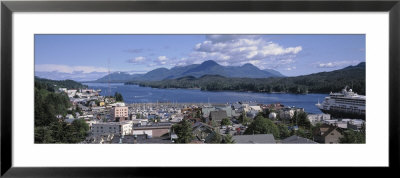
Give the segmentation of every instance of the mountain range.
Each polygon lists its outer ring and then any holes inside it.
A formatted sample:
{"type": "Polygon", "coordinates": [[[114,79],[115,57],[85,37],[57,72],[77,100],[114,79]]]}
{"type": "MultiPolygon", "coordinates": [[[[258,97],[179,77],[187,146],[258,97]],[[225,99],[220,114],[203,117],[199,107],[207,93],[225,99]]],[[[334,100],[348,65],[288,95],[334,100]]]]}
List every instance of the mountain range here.
{"type": "Polygon", "coordinates": [[[212,60],[208,60],[200,64],[195,64],[184,66],[177,66],[170,69],[164,68],[158,68],[148,72],[144,74],[130,74],[123,72],[115,72],[98,79],[92,82],[117,82],[140,81],[159,81],[169,79],[175,79],[187,76],[190,76],[198,78],[205,75],[219,75],[224,77],[233,78],[239,77],[242,78],[258,78],[281,77],[286,77],[279,72],[272,69],[268,69],[262,70],[253,65],[248,63],[241,66],[223,66],[219,64],[212,60]]]}
{"type": "Polygon", "coordinates": [[[332,91],[340,91],[347,85],[360,94],[365,95],[365,86],[366,68],[365,61],[357,65],[345,67],[345,68],[328,72],[321,72],[312,74],[293,77],[281,77],[259,78],[248,78],[232,77],[230,78],[219,75],[204,75],[198,78],[191,76],[187,76],[175,79],[170,79],[159,81],[135,81],[124,83],[126,84],[141,85],[139,86],[158,88],[200,88],[201,90],[212,91],[242,91],[265,92],[306,93],[328,93],[332,91]]]}

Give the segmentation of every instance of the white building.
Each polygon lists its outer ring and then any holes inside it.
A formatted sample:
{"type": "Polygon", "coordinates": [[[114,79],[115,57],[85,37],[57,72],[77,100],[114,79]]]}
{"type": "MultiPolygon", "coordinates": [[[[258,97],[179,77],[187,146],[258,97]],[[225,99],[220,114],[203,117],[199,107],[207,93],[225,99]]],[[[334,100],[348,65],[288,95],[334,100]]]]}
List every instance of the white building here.
{"type": "Polygon", "coordinates": [[[131,123],[136,124],[140,124],[142,126],[147,125],[148,121],[147,119],[135,119],[131,121],[133,122],[131,123]]]}
{"type": "Polygon", "coordinates": [[[347,122],[349,121],[345,120],[340,121],[338,120],[324,120],[323,123],[325,124],[332,125],[336,126],[340,128],[347,129],[347,122]]]}
{"type": "Polygon", "coordinates": [[[61,92],[63,92],[67,93],[67,88],[59,88],[60,93],[61,92]]]}
{"type": "Polygon", "coordinates": [[[271,119],[276,119],[277,118],[277,114],[275,112],[271,112],[268,117],[271,119]]]}
{"type": "Polygon", "coordinates": [[[290,119],[294,116],[295,112],[299,113],[300,112],[304,112],[304,108],[290,107],[285,107],[280,110],[279,115],[281,119],[290,119]]]}
{"type": "Polygon", "coordinates": [[[126,106],[124,102],[118,102],[116,103],[110,104],[110,106],[119,107],[125,107],[126,106]]]}
{"type": "Polygon", "coordinates": [[[348,124],[348,128],[351,129],[356,130],[360,130],[365,122],[364,120],[354,119],[353,119],[349,121],[348,124]]]}
{"type": "Polygon", "coordinates": [[[262,110],[260,106],[249,106],[251,110],[255,110],[256,111],[261,112],[262,110]]]}
{"type": "Polygon", "coordinates": [[[105,110],[107,108],[103,107],[91,107],[92,111],[95,112],[101,112],[105,110]]]}
{"type": "Polygon", "coordinates": [[[132,126],[133,126],[132,122],[128,122],[127,121],[123,122],[109,122],[97,123],[93,123],[91,129],[91,133],[94,135],[116,134],[125,135],[132,135],[132,126]]]}
{"type": "Polygon", "coordinates": [[[314,125],[317,123],[321,122],[325,120],[330,120],[331,116],[330,118],[330,114],[309,114],[308,113],[307,118],[313,126],[314,125]]]}
{"type": "Polygon", "coordinates": [[[153,134],[152,130],[133,130],[133,133],[131,134],[136,135],[144,135],[144,134],[148,136],[150,138],[151,138],[153,134]]]}
{"type": "Polygon", "coordinates": [[[98,123],[98,121],[93,120],[91,121],[85,121],[89,126],[90,130],[93,130],[91,129],[93,125],[94,124],[98,123]]]}
{"type": "Polygon", "coordinates": [[[296,111],[292,110],[283,110],[281,111],[280,111],[279,115],[281,119],[290,119],[294,116],[294,112],[296,111]]]}
{"type": "Polygon", "coordinates": [[[70,98],[75,96],[75,95],[77,92],[77,90],[67,90],[67,93],[70,98]]]}

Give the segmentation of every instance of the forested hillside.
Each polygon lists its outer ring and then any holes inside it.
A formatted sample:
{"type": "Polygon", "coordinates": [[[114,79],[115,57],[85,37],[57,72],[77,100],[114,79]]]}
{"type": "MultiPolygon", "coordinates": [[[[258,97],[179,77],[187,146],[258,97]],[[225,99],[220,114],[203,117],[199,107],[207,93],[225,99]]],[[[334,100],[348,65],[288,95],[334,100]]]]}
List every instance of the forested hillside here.
{"type": "Polygon", "coordinates": [[[224,90],[239,91],[267,92],[270,93],[274,92],[297,93],[325,93],[341,91],[346,85],[353,89],[357,93],[365,95],[365,61],[355,66],[350,66],[342,69],[329,72],[322,72],[309,75],[291,77],[251,78],[229,78],[218,75],[205,75],[198,78],[191,76],[182,77],[177,79],[172,79],[160,81],[132,82],[128,82],[124,84],[137,84],[141,86],[160,88],[200,88],[201,90],[212,91],[220,91],[224,90]]]}
{"type": "Polygon", "coordinates": [[[72,124],[68,124],[61,118],[57,118],[58,114],[63,117],[68,114],[72,114],[75,112],[79,112],[79,109],[73,108],[69,110],[72,106],[66,93],[58,93],[54,92],[56,87],[61,87],[74,88],[83,87],[81,84],[73,81],[58,81],[35,78],[34,97],[34,114],[35,112],[34,121],[34,137],[35,143],[78,143],[84,140],[89,129],[89,127],[84,120],[80,119],[73,120],[72,124]]]}

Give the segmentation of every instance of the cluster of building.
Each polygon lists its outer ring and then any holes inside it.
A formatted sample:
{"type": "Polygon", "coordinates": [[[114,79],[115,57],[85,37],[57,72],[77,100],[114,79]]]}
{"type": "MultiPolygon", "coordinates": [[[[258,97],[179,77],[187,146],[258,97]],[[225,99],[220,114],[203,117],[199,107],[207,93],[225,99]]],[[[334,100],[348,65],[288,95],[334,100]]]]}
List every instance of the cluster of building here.
{"type": "MultiPolygon", "coordinates": [[[[279,104],[261,104],[254,102],[239,102],[231,104],[215,104],[163,103],[142,103],[126,104],[122,102],[115,101],[113,97],[105,97],[100,95],[100,90],[87,89],[69,90],[65,88],[60,88],[58,92],[66,92],[72,105],[71,109],[77,108],[81,111],[74,114],[69,114],[64,117],[65,122],[71,123],[76,119],[84,119],[89,126],[90,132],[84,143],[130,143],[134,144],[147,143],[174,143],[179,138],[172,127],[184,119],[191,121],[194,138],[192,143],[211,143],[216,134],[223,136],[232,135],[235,143],[338,143],[338,139],[342,136],[338,129],[348,129],[359,130],[364,123],[364,120],[353,120],[349,119],[335,120],[331,119],[330,114],[308,114],[307,118],[313,125],[322,124],[319,132],[312,133],[315,135],[314,140],[303,138],[295,135],[282,140],[276,140],[272,134],[266,134],[244,135],[247,126],[239,122],[239,117],[245,117],[251,120],[261,113],[269,113],[268,118],[275,121],[282,120],[290,120],[296,112],[304,112],[304,108],[290,107],[279,104]],[[225,126],[221,126],[222,119],[228,119],[232,124],[225,126]]],[[[287,129],[297,129],[295,126],[287,129]]]]}

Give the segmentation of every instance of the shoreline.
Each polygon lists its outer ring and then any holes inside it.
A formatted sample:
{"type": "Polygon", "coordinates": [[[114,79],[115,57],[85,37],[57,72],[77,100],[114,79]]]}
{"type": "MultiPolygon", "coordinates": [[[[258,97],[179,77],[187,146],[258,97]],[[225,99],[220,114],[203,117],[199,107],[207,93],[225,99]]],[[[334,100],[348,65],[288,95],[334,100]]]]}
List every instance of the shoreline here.
{"type": "MultiPolygon", "coordinates": [[[[258,93],[275,94],[290,94],[299,95],[316,94],[326,94],[324,93],[314,93],[310,92],[304,93],[300,93],[282,92],[262,92],[252,91],[234,90],[201,90],[201,88],[166,88],[156,87],[146,86],[142,86],[138,84],[128,84],[120,82],[110,82],[110,84],[114,84],[131,85],[135,85],[141,87],[147,88],[162,89],[184,89],[193,90],[197,90],[205,92],[233,92],[250,93],[258,93]]],[[[106,84],[108,83],[102,82],[82,82],[82,84],[89,83],[93,83],[106,84]]]]}

